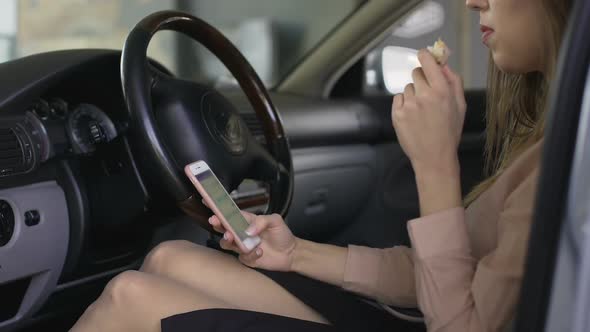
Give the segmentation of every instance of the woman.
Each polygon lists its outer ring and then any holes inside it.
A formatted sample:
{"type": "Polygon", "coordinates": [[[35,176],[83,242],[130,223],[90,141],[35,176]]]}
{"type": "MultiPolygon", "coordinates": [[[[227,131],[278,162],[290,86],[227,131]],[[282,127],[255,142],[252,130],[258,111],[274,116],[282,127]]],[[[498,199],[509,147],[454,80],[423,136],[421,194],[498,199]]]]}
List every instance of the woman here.
{"type": "MultiPolygon", "coordinates": [[[[507,326],[513,317],[522,275],[537,177],[549,82],[554,75],[557,55],[571,1],[561,0],[467,0],[468,7],[479,12],[484,42],[490,49],[486,155],[490,177],[471,192],[466,199],[467,210],[462,208],[457,151],[466,109],[461,79],[448,66],[440,67],[427,51],[418,52],[422,67],[413,71],[413,82],[393,102],[392,119],[400,144],[409,158],[416,175],[422,217],[407,223],[413,248],[374,249],[354,246],[344,248],[314,243],[294,237],[280,216],[255,216],[248,214],[251,234],[259,234],[263,240],[257,249],[238,258],[185,242],[163,243],[149,254],[139,272],[128,271],[112,280],[98,300],[89,307],[72,331],[201,331],[218,330],[263,331],[273,329],[311,331],[344,330],[392,330],[398,322],[354,293],[386,304],[421,308],[429,331],[497,331],[507,326]]],[[[239,252],[230,234],[226,232],[221,247],[239,252]]],[[[213,217],[209,220],[215,228],[223,232],[218,219],[213,217]]]]}

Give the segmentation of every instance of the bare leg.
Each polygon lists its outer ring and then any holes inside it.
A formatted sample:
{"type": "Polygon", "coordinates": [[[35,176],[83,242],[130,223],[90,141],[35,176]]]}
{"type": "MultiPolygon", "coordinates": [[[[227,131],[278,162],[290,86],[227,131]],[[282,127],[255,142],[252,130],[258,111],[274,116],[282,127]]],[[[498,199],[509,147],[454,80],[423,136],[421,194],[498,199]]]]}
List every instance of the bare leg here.
{"type": "Polygon", "coordinates": [[[235,308],[268,313],[322,323],[328,323],[323,317],[266,276],[241,264],[236,258],[212,249],[197,245],[187,241],[169,241],[159,245],[150,252],[144,261],[141,271],[166,277],[184,284],[197,291],[219,299],[235,308]]]}
{"type": "Polygon", "coordinates": [[[111,280],[99,298],[89,307],[71,330],[72,332],[100,331],[104,332],[125,331],[131,332],[136,331],[160,331],[160,320],[173,315],[201,309],[220,308],[231,308],[226,303],[198,292],[182,284],[165,278],[136,271],[125,271],[111,280]]]}

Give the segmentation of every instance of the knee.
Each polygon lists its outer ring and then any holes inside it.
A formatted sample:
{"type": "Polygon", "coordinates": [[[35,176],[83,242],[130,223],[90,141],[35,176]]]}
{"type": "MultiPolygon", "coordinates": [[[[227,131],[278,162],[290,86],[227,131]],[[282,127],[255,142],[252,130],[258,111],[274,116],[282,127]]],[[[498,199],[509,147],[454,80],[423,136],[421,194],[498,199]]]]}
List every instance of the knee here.
{"type": "Polygon", "coordinates": [[[159,244],[149,252],[144,261],[141,268],[142,271],[153,273],[160,273],[165,272],[171,268],[171,265],[181,257],[182,253],[186,251],[189,248],[199,247],[188,241],[182,240],[175,240],[173,241],[167,241],[159,244]]]}
{"type": "Polygon", "coordinates": [[[87,307],[83,314],[77,321],[73,327],[68,331],[73,332],[84,331],[103,330],[101,324],[104,320],[99,313],[99,306],[103,297],[102,295],[101,297],[87,307]]]}
{"type": "Polygon", "coordinates": [[[70,331],[99,331],[130,330],[121,328],[125,322],[130,309],[140,307],[147,303],[152,292],[150,283],[146,274],[136,271],[126,271],[114,277],[107,285],[98,299],[87,308],[83,314],[70,331]]]}
{"type": "Polygon", "coordinates": [[[121,273],[113,278],[107,285],[104,290],[102,297],[108,304],[112,306],[125,308],[127,306],[142,303],[143,299],[150,291],[148,282],[145,280],[146,276],[142,272],[131,270],[121,273]]]}

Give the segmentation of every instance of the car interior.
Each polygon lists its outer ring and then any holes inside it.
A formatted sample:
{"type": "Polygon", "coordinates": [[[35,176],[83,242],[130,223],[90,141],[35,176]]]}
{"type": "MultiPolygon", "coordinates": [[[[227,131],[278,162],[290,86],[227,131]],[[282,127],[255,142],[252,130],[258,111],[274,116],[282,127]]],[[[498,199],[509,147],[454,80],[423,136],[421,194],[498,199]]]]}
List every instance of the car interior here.
{"type": "MultiPolygon", "coordinates": [[[[478,41],[477,19],[460,2],[407,0],[263,1],[237,2],[200,0],[137,1],[11,0],[1,4],[14,24],[0,30],[0,84],[0,331],[66,331],[101,292],[108,281],[123,270],[137,269],[150,249],[165,240],[182,239],[216,248],[220,237],[209,229],[205,219],[211,214],[182,170],[187,163],[206,159],[239,207],[254,213],[281,213],[296,236],[337,245],[356,244],[382,248],[409,244],[405,222],[420,215],[413,169],[398,143],[391,122],[392,95],[402,90],[415,63],[415,52],[442,36],[455,51],[450,63],[465,76],[467,116],[459,150],[463,194],[483,179],[487,54],[478,41]]],[[[420,323],[420,312],[411,310],[401,312],[420,323]]]]}

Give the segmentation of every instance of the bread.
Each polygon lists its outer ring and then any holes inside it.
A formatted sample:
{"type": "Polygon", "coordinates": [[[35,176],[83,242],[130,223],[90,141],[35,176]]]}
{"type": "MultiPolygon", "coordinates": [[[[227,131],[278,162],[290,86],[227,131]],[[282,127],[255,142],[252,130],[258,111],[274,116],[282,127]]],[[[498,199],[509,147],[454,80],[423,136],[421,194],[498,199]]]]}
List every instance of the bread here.
{"type": "Polygon", "coordinates": [[[434,44],[433,46],[428,46],[427,48],[429,52],[433,55],[438,64],[442,65],[446,65],[448,61],[450,55],[450,51],[449,49],[443,41],[439,38],[434,44]]]}

